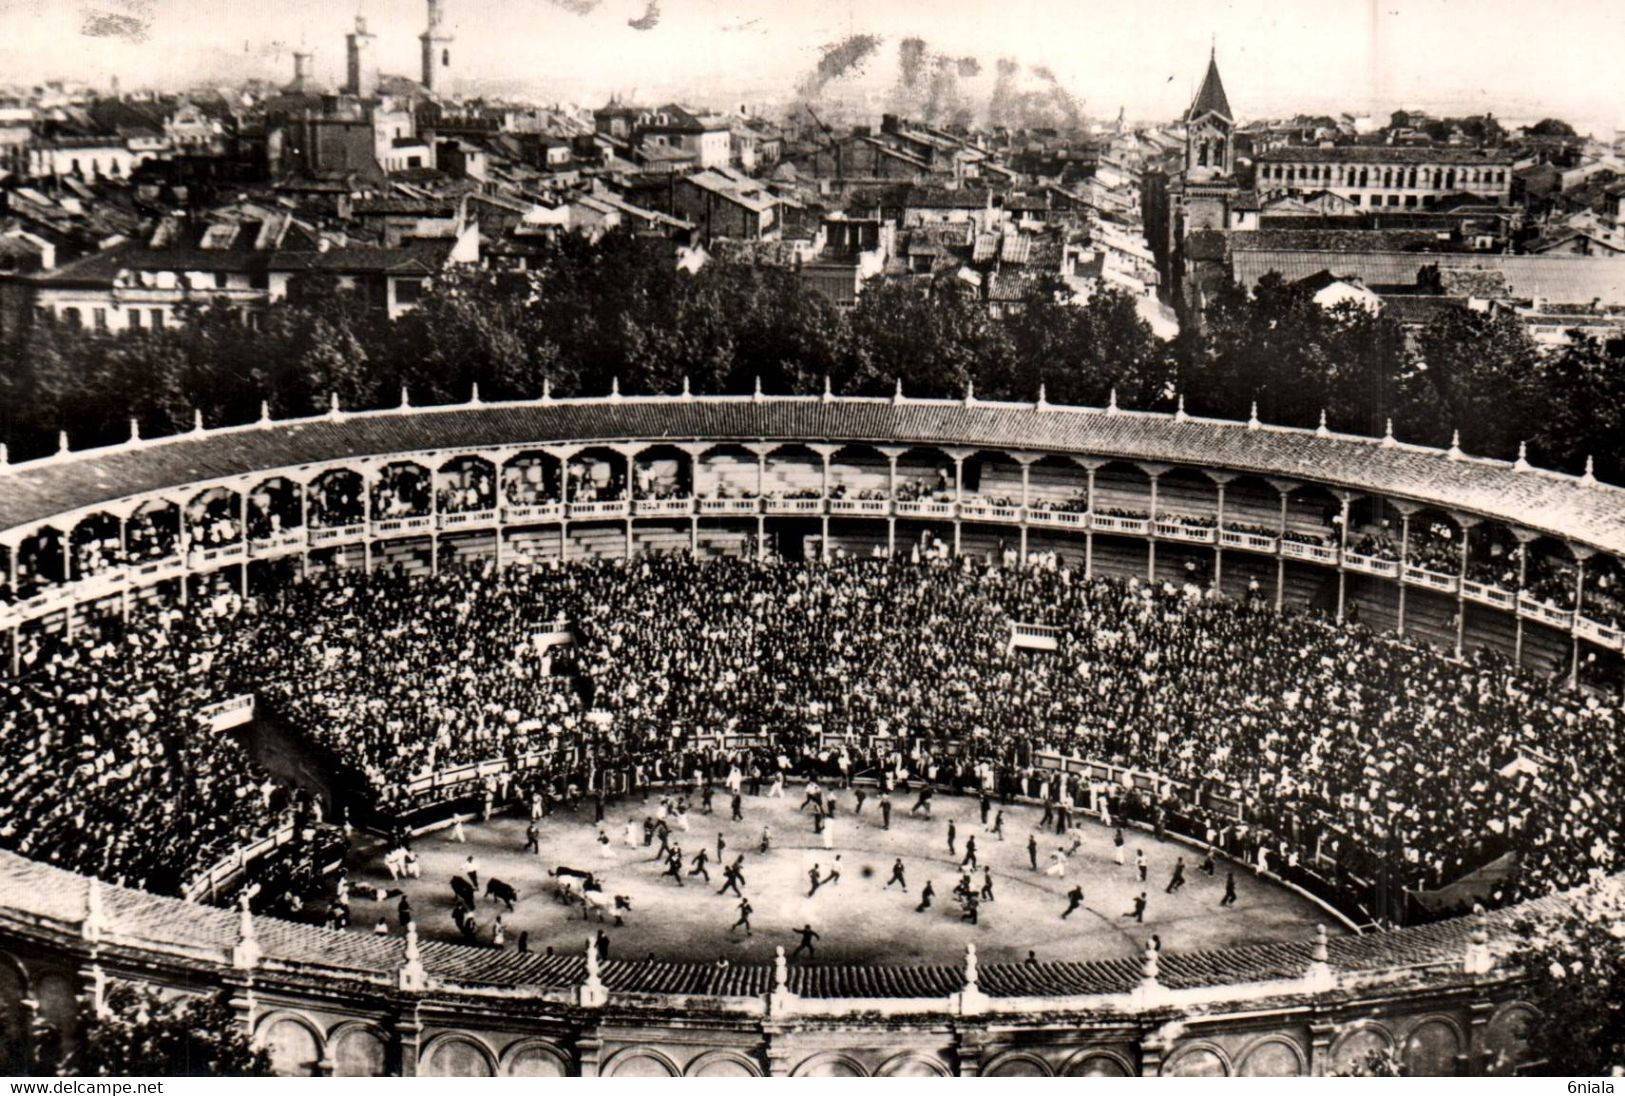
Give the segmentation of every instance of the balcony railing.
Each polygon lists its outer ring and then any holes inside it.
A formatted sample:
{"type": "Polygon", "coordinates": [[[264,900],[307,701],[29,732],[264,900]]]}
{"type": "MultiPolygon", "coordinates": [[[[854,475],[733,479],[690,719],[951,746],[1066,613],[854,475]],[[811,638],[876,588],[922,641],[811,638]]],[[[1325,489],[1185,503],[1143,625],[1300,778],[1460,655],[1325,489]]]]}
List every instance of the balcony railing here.
{"type": "Polygon", "coordinates": [[[1090,520],[1093,531],[1121,533],[1143,536],[1148,534],[1151,522],[1148,518],[1143,519],[1104,515],[1093,515],[1090,520]]]}
{"type": "Polygon", "coordinates": [[[1496,586],[1463,579],[1461,586],[1463,595],[1467,600],[1502,609],[1512,609],[1517,601],[1515,593],[1496,586]]]}
{"type": "Polygon", "coordinates": [[[1287,558],[1302,559],[1335,566],[1339,552],[1336,547],[1320,544],[1313,544],[1284,538],[1280,545],[1281,554],[1287,558]]]}
{"type": "Polygon", "coordinates": [[[189,567],[196,569],[242,560],[247,554],[247,545],[243,541],[233,544],[193,550],[190,554],[189,567]]]}
{"type": "Polygon", "coordinates": [[[313,528],[309,532],[308,544],[314,547],[356,542],[365,538],[367,531],[367,526],[363,524],[353,524],[349,525],[313,528]]]}
{"type": "Polygon", "coordinates": [[[628,517],[629,511],[629,501],[624,499],[590,502],[572,502],[568,504],[568,515],[573,520],[598,520],[628,517]]]}
{"type": "Polygon", "coordinates": [[[488,509],[450,513],[441,513],[440,518],[440,529],[450,529],[467,530],[488,528],[498,524],[498,511],[492,508],[488,509]]]}
{"type": "Polygon", "coordinates": [[[943,502],[920,500],[895,502],[895,512],[900,516],[944,518],[953,518],[955,511],[955,504],[951,502],[943,502]]]}
{"type": "Polygon", "coordinates": [[[959,502],[959,514],[962,519],[1013,523],[1021,521],[1022,516],[1021,507],[974,502],[963,502],[959,502]]]}
{"type": "Polygon", "coordinates": [[[634,502],[634,513],[641,517],[669,517],[688,516],[695,512],[694,500],[690,498],[667,498],[638,500],[634,502]]]}
{"type": "Polygon", "coordinates": [[[1617,627],[1604,624],[1581,616],[1576,618],[1573,625],[1575,634],[1596,644],[1617,651],[1625,649],[1625,631],[1617,627]]]}
{"type": "Polygon", "coordinates": [[[754,515],[759,512],[759,500],[754,498],[720,498],[716,499],[699,499],[699,514],[707,516],[727,516],[754,515]]]}
{"type": "Polygon", "coordinates": [[[1177,521],[1160,520],[1156,522],[1156,535],[1161,538],[1200,544],[1215,544],[1217,537],[1216,528],[1188,524],[1177,521]]]}
{"type": "Polygon", "coordinates": [[[1260,553],[1275,554],[1277,550],[1277,538],[1253,533],[1225,529],[1220,531],[1219,542],[1223,547],[1233,547],[1260,553]]]}
{"type": "Polygon", "coordinates": [[[830,511],[834,514],[853,514],[877,516],[887,516],[890,512],[890,501],[886,499],[833,499],[830,503],[830,511]]]}
{"type": "Polygon", "coordinates": [[[765,502],[766,513],[782,515],[812,515],[823,514],[824,500],[820,498],[767,498],[765,502]]]}
{"type": "Polygon", "coordinates": [[[267,558],[289,554],[300,550],[305,546],[307,538],[306,530],[302,528],[282,530],[267,537],[255,539],[249,542],[249,555],[255,558],[267,558]]]}
{"type": "Polygon", "coordinates": [[[553,522],[560,520],[563,515],[563,504],[556,502],[503,507],[504,521],[510,524],[553,522]]]}
{"type": "Polygon", "coordinates": [[[1420,586],[1442,592],[1455,593],[1458,585],[1458,577],[1407,565],[1404,570],[1404,580],[1407,584],[1420,586]]]}
{"type": "Polygon", "coordinates": [[[1389,578],[1397,578],[1399,571],[1399,565],[1397,561],[1347,552],[1343,556],[1343,566],[1349,570],[1389,578]]]}
{"type": "MultiPolygon", "coordinates": [[[[430,515],[416,515],[414,516],[376,520],[371,525],[371,531],[374,536],[389,536],[417,532],[430,531],[434,526],[434,517],[430,515]]],[[[312,543],[317,543],[313,532],[312,543]]]]}
{"type": "Polygon", "coordinates": [[[1575,615],[1572,611],[1557,608],[1535,600],[1525,592],[1521,592],[1518,601],[1518,612],[1519,616],[1566,630],[1572,629],[1575,615]]]}
{"type": "Polygon", "coordinates": [[[1030,509],[1027,513],[1028,524],[1080,527],[1086,525],[1088,514],[1082,511],[1030,509]]]}

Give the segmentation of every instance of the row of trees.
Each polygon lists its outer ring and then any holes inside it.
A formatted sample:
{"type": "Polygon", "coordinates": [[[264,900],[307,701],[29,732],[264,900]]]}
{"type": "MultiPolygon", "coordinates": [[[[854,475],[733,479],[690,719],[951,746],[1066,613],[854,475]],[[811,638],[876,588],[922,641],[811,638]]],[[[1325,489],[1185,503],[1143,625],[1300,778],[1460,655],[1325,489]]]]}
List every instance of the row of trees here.
{"type": "Polygon", "coordinates": [[[1511,459],[1525,440],[1535,462],[1576,472],[1594,454],[1600,475],[1618,478],[1625,397],[1625,345],[1582,340],[1556,352],[1540,353],[1513,316],[1450,311],[1412,340],[1392,322],[1351,306],[1324,311],[1303,290],[1266,279],[1251,295],[1234,289],[1214,303],[1204,327],[1168,343],[1154,337],[1127,295],[1103,290],[1080,307],[1057,279],[1035,281],[1018,309],[999,319],[957,281],[939,281],[928,294],[898,282],[870,286],[851,310],[836,309],[782,268],[713,262],[695,276],[676,271],[661,244],[613,233],[596,245],[566,236],[526,274],[465,274],[440,281],[413,312],[392,323],[354,297],[318,283],[271,309],[252,330],[224,307],[205,307],[164,331],[110,336],[36,323],[0,341],[0,433],[15,460],[54,451],[58,430],[69,430],[75,447],[123,440],[133,415],[146,435],[189,428],[196,408],[210,425],[253,420],[263,399],[276,417],[318,413],[335,393],[347,410],[394,405],[404,385],[417,403],[462,402],[477,382],[485,399],[534,398],[548,380],[555,395],[604,394],[616,379],[624,393],[665,392],[749,392],[758,376],[766,392],[817,393],[827,375],[838,393],[888,394],[899,379],[911,396],[960,396],[972,385],[979,399],[1033,400],[1043,385],[1051,402],[1103,406],[1114,390],[1124,407],[1170,411],[1181,394],[1190,413],[1245,419],[1255,400],[1264,421],[1312,428],[1324,410],[1333,429],[1380,434],[1389,418],[1401,440],[1447,446],[1455,429],[1471,453],[1511,459]]]}

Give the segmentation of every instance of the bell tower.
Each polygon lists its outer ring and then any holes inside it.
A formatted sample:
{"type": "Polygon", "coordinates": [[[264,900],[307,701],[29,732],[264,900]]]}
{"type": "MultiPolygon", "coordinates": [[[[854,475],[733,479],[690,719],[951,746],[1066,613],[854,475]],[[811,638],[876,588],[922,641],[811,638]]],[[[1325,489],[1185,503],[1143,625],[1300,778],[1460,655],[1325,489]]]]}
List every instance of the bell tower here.
{"type": "Polygon", "coordinates": [[[1216,65],[1216,48],[1210,55],[1210,61],[1202,84],[1186,116],[1186,178],[1204,180],[1228,177],[1233,174],[1234,118],[1216,65]]]}
{"type": "Polygon", "coordinates": [[[454,37],[444,23],[443,0],[427,0],[427,27],[420,37],[422,48],[421,83],[432,93],[449,96],[455,89],[456,57],[454,53],[454,37]]]}

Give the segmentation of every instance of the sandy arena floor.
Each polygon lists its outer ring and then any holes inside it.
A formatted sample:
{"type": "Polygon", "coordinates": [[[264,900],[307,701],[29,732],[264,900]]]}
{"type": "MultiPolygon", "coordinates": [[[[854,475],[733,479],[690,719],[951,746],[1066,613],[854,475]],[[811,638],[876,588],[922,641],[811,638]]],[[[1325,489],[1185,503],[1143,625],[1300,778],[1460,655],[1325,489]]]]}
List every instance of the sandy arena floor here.
{"type": "MultiPolygon", "coordinates": [[[[1020,962],[1031,949],[1041,961],[1075,961],[1134,955],[1155,932],[1169,951],[1190,951],[1310,937],[1316,922],[1343,931],[1329,915],[1301,897],[1237,868],[1238,903],[1221,909],[1226,861],[1212,879],[1195,870],[1202,856],[1177,843],[1126,829],[1126,867],[1113,863],[1112,831],[1088,822],[1065,879],[1030,869],[1026,843],[1042,813],[1033,807],[1005,806],[1005,842],[982,830],[975,800],[938,794],[931,818],[907,813],[914,797],[895,796],[891,830],[882,830],[874,796],[854,818],[852,791],[839,792],[835,848],[823,849],[797,783],[780,799],[745,796],[742,822],[728,822],[726,792],[716,795],[717,814],[690,814],[690,832],[673,834],[685,851],[685,887],[677,887],[641,840],[641,822],[658,807],[658,796],[612,802],[606,811],[610,856],[597,845],[590,805],[542,820],[541,857],[524,851],[526,819],[506,816],[466,824],[467,844],[456,843],[449,828],[414,840],[423,867],[421,879],[391,882],[380,861],[385,848],[375,840],[358,840],[350,862],[353,928],[370,932],[382,914],[397,935],[396,898],[380,904],[367,894],[372,885],[403,888],[411,898],[422,937],[457,940],[449,881],[471,853],[479,859],[481,892],[478,914],[483,939],[497,914],[502,914],[510,949],[525,930],[532,950],[577,951],[600,926],[556,901],[547,870],[562,864],[598,873],[606,894],[630,896],[633,908],[622,926],[607,924],[612,957],[769,962],[776,944],[793,950],[804,923],[818,931],[817,960],[895,963],[958,961],[971,941],[984,962],[1020,962]],[[975,835],[980,862],[992,866],[995,900],[982,906],[978,925],[963,922],[952,895],[967,837],[975,835]],[[729,860],[742,851],[754,936],[728,930],[737,917],[738,899],[717,894],[723,875],[714,858],[719,831],[729,860]],[[512,884],[521,896],[512,914],[482,894],[492,876],[512,884]],[[817,863],[826,876],[839,853],[841,878],[808,898],[808,870],[817,863]],[[687,874],[686,861],[703,847],[709,850],[711,883],[687,874]],[[1163,893],[1177,857],[1185,857],[1187,886],[1174,896],[1163,893]],[[904,860],[909,890],[884,889],[895,857],[904,860]],[[1066,892],[1081,882],[1086,906],[1063,921],[1066,892]],[[1149,899],[1143,926],[1123,915],[1143,888],[1149,899]],[[937,893],[931,910],[916,913],[920,890],[929,878],[937,893]],[[1134,849],[1144,849],[1150,866],[1146,885],[1136,882],[1134,849]],[[629,816],[639,823],[637,848],[626,848],[621,833],[629,816]],[[958,825],[957,856],[949,856],[946,834],[949,818],[958,825]],[[767,856],[757,852],[764,824],[773,830],[773,849],[767,856]]],[[[1064,839],[1051,832],[1038,834],[1040,869],[1064,839]]]]}

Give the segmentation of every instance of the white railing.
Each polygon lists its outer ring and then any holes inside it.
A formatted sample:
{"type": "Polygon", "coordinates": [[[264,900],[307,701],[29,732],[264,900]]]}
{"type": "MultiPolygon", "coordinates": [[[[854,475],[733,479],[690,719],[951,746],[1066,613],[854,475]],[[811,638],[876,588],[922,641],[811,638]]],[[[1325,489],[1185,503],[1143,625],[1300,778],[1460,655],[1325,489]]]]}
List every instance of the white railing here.
{"type": "Polygon", "coordinates": [[[185,897],[189,900],[196,902],[230,884],[250,863],[269,852],[294,840],[295,830],[292,825],[288,825],[267,836],[233,850],[214,865],[195,878],[185,891],[185,897]]]}
{"type": "Polygon", "coordinates": [[[629,512],[629,502],[624,499],[588,502],[572,502],[568,504],[568,515],[572,520],[587,519],[626,518],[629,512]]]}
{"type": "Polygon", "coordinates": [[[1040,525],[1060,525],[1081,527],[1086,524],[1088,516],[1087,512],[1058,510],[1030,509],[1027,514],[1027,520],[1029,524],[1040,525]]]}
{"type": "Polygon", "coordinates": [[[820,514],[823,512],[824,500],[820,498],[769,498],[764,501],[767,514],[798,515],[820,514]]]}
{"type": "Polygon", "coordinates": [[[352,524],[352,525],[312,528],[309,532],[308,542],[312,547],[340,543],[347,543],[364,539],[368,528],[362,524],[352,524]]]}
{"type": "Polygon", "coordinates": [[[716,498],[716,499],[699,499],[699,514],[708,516],[731,515],[756,515],[759,511],[759,500],[755,498],[716,498]]]}
{"type": "Polygon", "coordinates": [[[980,502],[960,502],[959,507],[960,517],[964,519],[1016,523],[1022,519],[1022,512],[1020,507],[980,502]]]}
{"type": "Polygon", "coordinates": [[[1338,551],[1336,547],[1320,544],[1313,544],[1284,538],[1280,544],[1281,555],[1290,558],[1309,560],[1314,562],[1335,565],[1337,559],[1338,551]]]}
{"type": "Polygon", "coordinates": [[[694,500],[690,498],[641,499],[634,502],[634,512],[637,516],[648,517],[667,517],[688,516],[694,513],[694,500]]]}
{"type": "Polygon", "coordinates": [[[1596,644],[1617,651],[1625,647],[1625,632],[1618,627],[1603,624],[1580,615],[1574,621],[1573,627],[1575,634],[1596,644]]]}
{"type": "Polygon", "coordinates": [[[242,725],[253,720],[256,712],[256,697],[252,694],[239,694],[229,698],[203,706],[196,712],[196,718],[216,730],[223,730],[242,725]]]}
{"type": "Polygon", "coordinates": [[[1060,629],[1051,626],[1011,621],[1010,626],[1011,632],[1009,644],[1010,649],[1057,650],[1061,633],[1060,629]]]}
{"type": "Polygon", "coordinates": [[[910,500],[895,502],[895,511],[900,516],[953,518],[955,510],[955,503],[920,500],[910,500]]]}
{"type": "Polygon", "coordinates": [[[1443,592],[1453,593],[1457,590],[1458,577],[1435,572],[1422,568],[1407,565],[1404,570],[1404,581],[1408,584],[1415,585],[1443,592]]]}
{"type": "Polygon", "coordinates": [[[512,524],[531,522],[556,522],[563,516],[563,504],[556,502],[514,506],[507,506],[502,509],[505,522],[512,524]]]}
{"type": "Polygon", "coordinates": [[[1245,550],[1262,553],[1275,554],[1277,550],[1277,538],[1258,534],[1227,529],[1222,529],[1219,535],[1219,542],[1222,546],[1239,548],[1245,550]]]}
{"type": "Polygon", "coordinates": [[[189,565],[192,569],[243,559],[247,554],[247,545],[243,541],[234,544],[193,550],[190,555],[189,565]]]}
{"type": "Polygon", "coordinates": [[[840,514],[858,514],[880,516],[887,516],[890,512],[890,499],[835,499],[830,502],[831,513],[840,514]]]}
{"type": "Polygon", "coordinates": [[[1106,532],[1116,532],[1144,536],[1150,531],[1150,518],[1133,518],[1105,515],[1092,515],[1091,526],[1095,531],[1106,532]]]}
{"type": "Polygon", "coordinates": [[[1399,570],[1398,561],[1348,552],[1343,554],[1343,564],[1346,569],[1388,578],[1397,578],[1399,570]]]}
{"type": "Polygon", "coordinates": [[[1502,609],[1512,609],[1517,601],[1515,593],[1497,586],[1466,580],[1461,583],[1462,594],[1467,600],[1502,609]]]}
{"type": "Polygon", "coordinates": [[[260,558],[283,555],[298,551],[305,546],[307,537],[306,530],[301,528],[283,530],[264,538],[249,541],[249,555],[260,558]]]}
{"type": "Polygon", "coordinates": [[[440,514],[440,528],[445,529],[471,529],[486,528],[498,523],[498,510],[492,509],[440,514]]]}
{"type": "Polygon", "coordinates": [[[1557,608],[1535,600],[1525,592],[1521,592],[1518,601],[1518,615],[1527,619],[1534,619],[1546,624],[1567,630],[1572,628],[1575,615],[1572,611],[1557,608]]]}
{"type": "MultiPolygon", "coordinates": [[[[407,517],[375,520],[370,527],[374,536],[387,536],[397,534],[431,530],[434,524],[434,518],[430,515],[419,515],[407,517]]],[[[314,534],[311,542],[315,543],[314,534]]]]}
{"type": "Polygon", "coordinates": [[[1155,527],[1157,536],[1166,539],[1204,544],[1214,544],[1217,539],[1217,530],[1213,527],[1193,525],[1171,520],[1158,520],[1155,527]]]}

